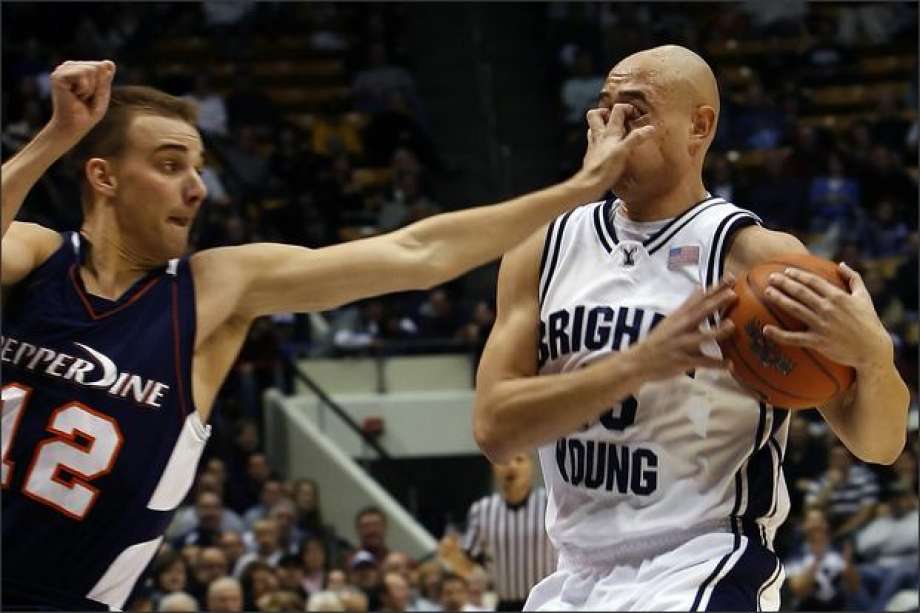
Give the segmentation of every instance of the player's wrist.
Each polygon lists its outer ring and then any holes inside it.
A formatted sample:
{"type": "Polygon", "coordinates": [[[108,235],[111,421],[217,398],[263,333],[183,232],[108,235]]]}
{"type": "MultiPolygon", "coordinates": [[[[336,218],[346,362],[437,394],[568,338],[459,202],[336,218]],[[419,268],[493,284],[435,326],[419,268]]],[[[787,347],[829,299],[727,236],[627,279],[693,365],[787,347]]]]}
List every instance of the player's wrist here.
{"type": "Polygon", "coordinates": [[[43,154],[56,159],[62,156],[79,142],[86,133],[71,129],[52,118],[46,124],[36,135],[31,143],[38,147],[43,154]]]}
{"type": "Polygon", "coordinates": [[[585,202],[594,201],[606,192],[609,186],[604,183],[602,173],[594,170],[583,167],[565,182],[566,186],[577,194],[579,202],[585,202]]]}

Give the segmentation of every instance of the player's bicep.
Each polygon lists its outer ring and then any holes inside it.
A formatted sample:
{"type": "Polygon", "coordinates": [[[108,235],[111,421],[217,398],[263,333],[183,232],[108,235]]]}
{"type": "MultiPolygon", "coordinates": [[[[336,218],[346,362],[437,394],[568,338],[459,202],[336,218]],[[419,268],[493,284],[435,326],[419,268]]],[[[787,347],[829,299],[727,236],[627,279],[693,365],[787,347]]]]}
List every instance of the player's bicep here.
{"type": "Polygon", "coordinates": [[[8,287],[17,283],[27,276],[53,253],[60,244],[60,235],[56,232],[37,224],[14,221],[2,238],[0,265],[0,281],[3,287],[8,287]]]}
{"type": "Polygon", "coordinates": [[[496,320],[484,350],[477,375],[477,396],[488,393],[492,386],[504,380],[536,375],[537,369],[537,350],[539,323],[538,287],[539,257],[545,235],[545,229],[536,233],[504,257],[501,264],[498,282],[496,320]]]}
{"type": "Polygon", "coordinates": [[[731,240],[726,261],[725,271],[739,277],[754,267],[783,255],[794,254],[809,254],[808,250],[801,241],[792,235],[787,233],[769,230],[758,225],[751,225],[737,231],[731,240]]]}

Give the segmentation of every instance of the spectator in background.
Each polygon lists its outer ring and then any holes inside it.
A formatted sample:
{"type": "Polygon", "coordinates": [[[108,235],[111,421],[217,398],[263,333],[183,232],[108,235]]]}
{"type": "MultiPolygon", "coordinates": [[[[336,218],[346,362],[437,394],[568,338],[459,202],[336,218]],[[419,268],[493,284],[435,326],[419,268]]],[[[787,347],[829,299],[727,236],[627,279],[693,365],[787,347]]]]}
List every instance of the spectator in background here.
{"type": "Polygon", "coordinates": [[[186,545],[208,546],[215,545],[220,533],[225,530],[233,530],[242,529],[242,519],[224,509],[221,498],[215,493],[211,491],[202,491],[196,496],[194,511],[196,520],[194,526],[176,540],[175,545],[177,550],[186,545]]]}
{"type": "Polygon", "coordinates": [[[416,602],[416,610],[423,611],[436,611],[440,610],[441,592],[441,582],[444,572],[443,568],[438,560],[430,560],[419,567],[418,580],[418,587],[419,593],[416,602]]]}
{"type": "Polygon", "coordinates": [[[831,17],[818,17],[814,22],[814,35],[811,40],[811,44],[804,54],[804,60],[811,69],[810,78],[822,84],[832,81],[836,77],[840,67],[846,64],[850,58],[847,50],[836,41],[836,23],[831,17]]]}
{"type": "MultiPolygon", "coordinates": [[[[379,232],[388,232],[437,213],[441,210],[436,203],[423,191],[421,166],[416,162],[415,166],[403,168],[394,167],[392,191],[383,203],[376,224],[379,232]]],[[[399,155],[405,150],[400,150],[399,155]]]]}
{"type": "Polygon", "coordinates": [[[211,76],[206,72],[199,72],[194,79],[194,89],[183,97],[196,103],[198,107],[198,119],[197,126],[207,135],[215,135],[224,138],[228,133],[228,124],[226,103],[223,96],[214,89],[212,85],[211,76]]]}
{"type": "Polygon", "coordinates": [[[862,463],[855,462],[848,449],[838,440],[829,449],[828,469],[824,475],[809,485],[805,504],[810,507],[826,508],[827,519],[836,539],[847,536],[865,524],[872,517],[879,498],[879,486],[876,475],[862,463]]]}
{"type": "Polygon", "coordinates": [[[487,572],[480,566],[476,564],[467,576],[468,588],[468,610],[491,611],[495,611],[497,603],[497,593],[488,591],[489,579],[487,572]]]}
{"type": "Polygon", "coordinates": [[[750,80],[743,104],[739,105],[736,116],[732,125],[732,133],[737,145],[746,149],[772,149],[779,146],[787,130],[786,119],[784,115],[772,102],[767,96],[759,79],[750,80]]]}
{"type": "Polygon", "coordinates": [[[801,205],[805,195],[805,187],[801,179],[787,173],[784,155],[781,151],[772,151],[765,154],[762,169],[754,175],[741,197],[750,209],[762,217],[770,228],[795,232],[804,228],[807,223],[807,208],[801,205]]]}
{"type": "Polygon", "coordinates": [[[336,592],[331,590],[326,590],[311,594],[306,605],[306,611],[311,612],[344,612],[345,610],[341,600],[336,592]]]}
{"type": "Polygon", "coordinates": [[[394,153],[401,148],[412,151],[427,168],[434,170],[441,170],[443,164],[431,136],[412,114],[406,97],[402,92],[392,91],[389,96],[385,109],[370,116],[363,132],[365,147],[365,160],[369,166],[382,167],[390,164],[394,153]]]}
{"type": "Polygon", "coordinates": [[[262,596],[278,589],[278,580],[271,565],[259,560],[255,560],[246,565],[245,569],[239,579],[243,592],[243,610],[250,611],[258,610],[256,604],[262,596]]]}
{"type": "Polygon", "coordinates": [[[809,233],[820,238],[809,242],[809,247],[815,254],[830,257],[841,241],[857,238],[863,215],[860,205],[860,190],[858,182],[845,174],[843,164],[839,155],[832,153],[827,157],[827,166],[825,175],[815,177],[811,182],[808,198],[810,213],[809,233]]]}
{"type": "Polygon", "coordinates": [[[785,563],[787,583],[797,602],[796,610],[807,611],[840,611],[845,609],[865,609],[866,602],[859,594],[860,581],[858,572],[852,560],[852,546],[847,543],[842,554],[832,546],[829,527],[824,515],[820,510],[812,509],[807,512],[804,525],[805,539],[805,551],[799,556],[785,563]]]}
{"type": "Polygon", "coordinates": [[[186,592],[175,592],[166,595],[160,599],[156,610],[159,612],[165,612],[186,613],[199,611],[199,601],[186,592]]]}
{"type": "Polygon", "coordinates": [[[583,129],[586,112],[597,105],[598,95],[604,84],[605,77],[597,71],[592,55],[587,49],[578,49],[575,54],[571,75],[563,83],[560,94],[561,100],[564,110],[564,121],[570,126],[576,126],[583,129]]]}
{"type": "Polygon", "coordinates": [[[304,598],[299,594],[286,590],[278,590],[262,595],[257,602],[258,611],[269,612],[294,611],[300,611],[304,610],[305,604],[304,598]]]}
{"type": "Polygon", "coordinates": [[[317,535],[305,536],[302,541],[299,554],[303,569],[303,576],[301,584],[306,593],[310,594],[320,591],[325,584],[328,562],[326,548],[324,539],[317,535]]]}
{"type": "Polygon", "coordinates": [[[265,454],[261,452],[250,453],[246,461],[246,473],[239,481],[232,483],[231,494],[232,506],[238,513],[244,513],[259,503],[263,486],[270,479],[277,479],[278,477],[271,468],[265,454]]]}
{"type": "Polygon", "coordinates": [[[243,611],[243,594],[241,585],[235,578],[229,577],[222,577],[212,582],[207,593],[207,611],[214,613],[233,613],[243,611]]]}
{"type": "Polygon", "coordinates": [[[311,592],[320,590],[306,590],[304,586],[305,584],[305,575],[303,562],[299,556],[292,554],[285,554],[279,561],[276,571],[276,575],[278,579],[279,589],[287,591],[296,594],[304,601],[311,592]]]}
{"type": "Polygon", "coordinates": [[[390,63],[386,46],[379,41],[370,45],[368,55],[368,66],[357,73],[352,83],[351,90],[355,107],[359,111],[372,114],[386,110],[390,95],[395,92],[404,96],[409,103],[413,116],[420,117],[420,108],[417,97],[415,81],[406,69],[390,63]]]}
{"type": "Polygon", "coordinates": [[[201,548],[192,565],[192,575],[189,584],[189,591],[200,603],[206,600],[208,588],[213,581],[223,576],[228,575],[230,567],[227,558],[222,549],[215,546],[201,548]]]}
{"type": "Polygon", "coordinates": [[[311,125],[311,149],[313,153],[330,158],[342,154],[357,157],[363,156],[364,148],[361,132],[356,122],[346,111],[346,100],[342,98],[337,98],[322,104],[320,110],[311,125]]]}
{"type": "Polygon", "coordinates": [[[898,480],[893,488],[893,495],[889,502],[879,504],[874,518],[855,535],[856,550],[861,558],[873,561],[859,565],[859,572],[873,601],[872,611],[887,610],[886,605],[895,593],[904,588],[916,590],[920,579],[917,568],[920,563],[920,536],[917,492],[910,490],[907,483],[898,480]]]}
{"type": "Polygon", "coordinates": [[[382,613],[404,613],[409,610],[411,599],[410,585],[406,579],[401,573],[394,571],[384,573],[380,598],[382,613]]]}
{"type": "Polygon", "coordinates": [[[484,301],[479,301],[474,305],[472,319],[460,331],[460,335],[466,342],[473,351],[475,356],[474,371],[478,368],[478,364],[488,338],[491,332],[495,319],[495,309],[491,303],[484,301]]]}
{"type": "Polygon", "coordinates": [[[263,483],[259,503],[249,508],[246,512],[243,517],[244,522],[247,529],[252,529],[254,522],[259,519],[266,517],[273,506],[284,498],[284,492],[282,480],[275,478],[269,478],[263,483]]]}
{"type": "Polygon", "coordinates": [[[355,516],[355,529],[359,539],[358,548],[365,550],[373,555],[376,561],[381,561],[386,558],[390,551],[386,543],[387,519],[382,510],[375,506],[369,506],[360,510],[355,516]]]}
{"type": "Polygon", "coordinates": [[[184,591],[188,583],[188,576],[186,562],[180,553],[168,550],[157,555],[152,565],[152,569],[154,596],[158,598],[167,594],[184,591]]]}
{"type": "Polygon", "coordinates": [[[377,611],[379,607],[371,608],[367,594],[361,590],[351,586],[347,586],[338,592],[338,594],[343,606],[343,610],[347,613],[367,613],[371,610],[377,611]]]}
{"type": "Polygon", "coordinates": [[[441,610],[445,613],[459,613],[464,611],[477,610],[469,608],[468,597],[468,587],[467,580],[462,576],[457,574],[447,573],[442,576],[440,590],[440,600],[441,610]]]}
{"type": "Polygon", "coordinates": [[[226,530],[221,533],[218,542],[218,546],[223,552],[227,561],[228,568],[233,569],[240,558],[246,551],[241,531],[226,530]]]}
{"type": "Polygon", "coordinates": [[[861,247],[866,259],[885,258],[904,254],[909,247],[907,239],[910,233],[910,229],[895,205],[891,200],[886,199],[876,204],[862,234],[861,247]]]}
{"type": "Polygon", "coordinates": [[[380,608],[380,597],[382,588],[380,571],[377,558],[370,552],[366,550],[358,550],[349,562],[349,583],[358,588],[367,596],[369,609],[376,611],[380,608]]]}
{"type": "Polygon", "coordinates": [[[463,323],[457,307],[444,288],[435,288],[429,292],[427,299],[418,309],[418,324],[420,336],[429,339],[451,339],[455,338],[463,323]]]}
{"type": "Polygon", "coordinates": [[[233,573],[238,578],[244,574],[248,566],[257,562],[273,567],[277,565],[284,552],[280,543],[280,533],[277,521],[272,518],[263,518],[254,523],[250,538],[254,543],[253,550],[243,555],[237,560],[233,573]]]}
{"type": "Polygon", "coordinates": [[[348,579],[344,570],[336,568],[330,570],[327,576],[326,587],[327,590],[331,590],[337,592],[345,588],[348,584],[348,579]]]}
{"type": "Polygon", "coordinates": [[[287,498],[282,498],[273,506],[269,512],[269,517],[275,520],[279,529],[279,537],[281,546],[285,553],[293,554],[298,552],[304,534],[296,524],[296,508],[293,502],[287,498]]]}

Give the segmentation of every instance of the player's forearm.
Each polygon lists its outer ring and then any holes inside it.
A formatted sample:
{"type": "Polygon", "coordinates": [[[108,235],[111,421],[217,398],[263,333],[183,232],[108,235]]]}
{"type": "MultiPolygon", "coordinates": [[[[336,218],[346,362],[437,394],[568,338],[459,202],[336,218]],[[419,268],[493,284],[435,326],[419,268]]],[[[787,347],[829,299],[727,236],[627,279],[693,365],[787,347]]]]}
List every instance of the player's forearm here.
{"type": "Polygon", "coordinates": [[[474,435],[481,449],[494,463],[502,463],[518,452],[527,451],[574,432],[586,424],[596,421],[603,412],[637,391],[643,381],[640,364],[634,357],[632,349],[603,359],[590,366],[565,373],[518,378],[499,382],[477,393],[474,421],[474,435]]]}
{"type": "Polygon", "coordinates": [[[893,361],[890,356],[883,360],[879,360],[857,372],[854,392],[834,426],[835,432],[855,455],[866,462],[892,464],[903,450],[905,443],[909,402],[909,392],[906,385],[895,368],[893,361]]]}
{"type": "Polygon", "coordinates": [[[501,203],[438,215],[418,222],[403,229],[407,241],[422,251],[428,276],[427,285],[437,285],[499,257],[553,219],[576,205],[588,202],[600,195],[600,189],[581,172],[567,181],[501,203]]]}
{"type": "Polygon", "coordinates": [[[38,133],[35,138],[24,147],[14,156],[2,165],[0,172],[0,204],[2,211],[0,218],[2,225],[2,235],[4,235],[16,217],[29,191],[54,162],[70,149],[73,144],[56,133],[54,128],[49,124],[38,133]]]}

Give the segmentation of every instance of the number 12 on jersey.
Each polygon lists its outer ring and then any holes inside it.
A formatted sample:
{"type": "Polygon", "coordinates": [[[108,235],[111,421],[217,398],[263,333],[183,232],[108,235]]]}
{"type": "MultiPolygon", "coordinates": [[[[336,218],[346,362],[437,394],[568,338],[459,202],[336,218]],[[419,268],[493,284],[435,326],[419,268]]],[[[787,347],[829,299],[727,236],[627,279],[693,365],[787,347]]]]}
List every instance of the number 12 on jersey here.
{"type": "MultiPolygon", "coordinates": [[[[37,444],[30,463],[25,469],[23,494],[76,520],[82,520],[92,507],[100,491],[88,483],[110,472],[123,444],[123,436],[115,419],[77,401],[72,401],[55,408],[51,413],[45,429],[52,435],[37,444]],[[69,480],[62,479],[62,473],[70,476],[69,480]]],[[[27,408],[32,389],[17,383],[11,383],[2,387],[2,489],[9,487],[15,465],[8,457],[14,443],[18,428],[27,408]]]]}

